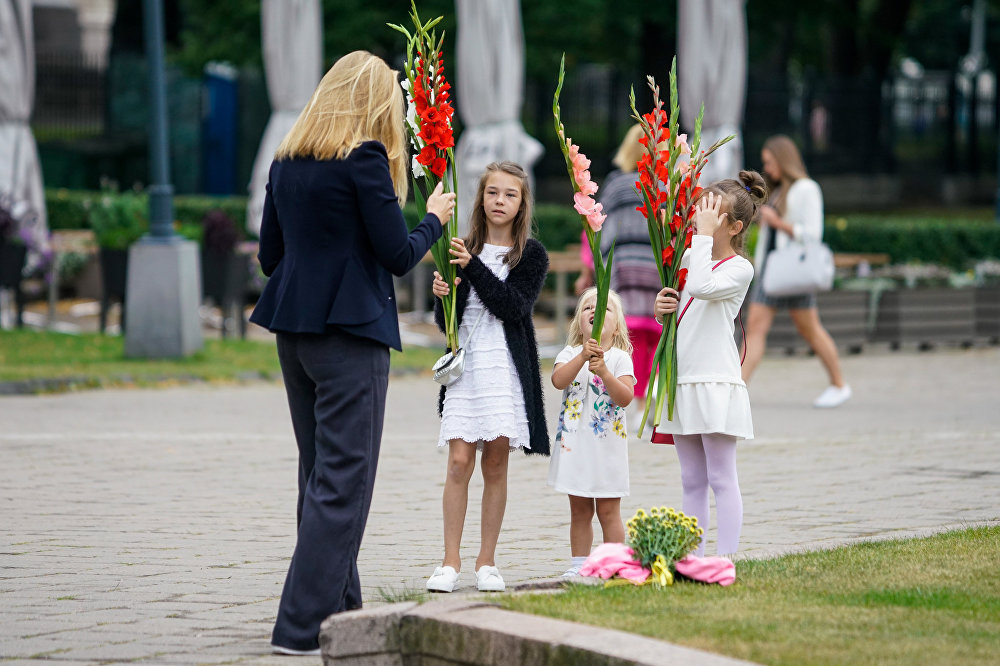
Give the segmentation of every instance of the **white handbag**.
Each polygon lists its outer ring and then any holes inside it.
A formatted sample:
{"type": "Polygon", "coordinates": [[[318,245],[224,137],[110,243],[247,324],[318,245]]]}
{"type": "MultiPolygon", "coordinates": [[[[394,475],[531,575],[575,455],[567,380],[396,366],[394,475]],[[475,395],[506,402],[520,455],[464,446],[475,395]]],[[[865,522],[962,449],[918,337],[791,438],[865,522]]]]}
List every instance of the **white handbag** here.
{"type": "MultiPolygon", "coordinates": [[[[445,386],[449,386],[460,378],[464,370],[466,351],[462,346],[457,349],[447,353],[438,359],[432,367],[434,381],[445,386]]],[[[466,340],[466,348],[486,311],[484,306],[466,340]]]]}
{"type": "Polygon", "coordinates": [[[807,294],[830,290],[833,284],[834,270],[833,253],[825,243],[799,243],[793,242],[782,248],[773,250],[767,255],[763,276],[762,289],[767,296],[782,297],[807,294]]]}

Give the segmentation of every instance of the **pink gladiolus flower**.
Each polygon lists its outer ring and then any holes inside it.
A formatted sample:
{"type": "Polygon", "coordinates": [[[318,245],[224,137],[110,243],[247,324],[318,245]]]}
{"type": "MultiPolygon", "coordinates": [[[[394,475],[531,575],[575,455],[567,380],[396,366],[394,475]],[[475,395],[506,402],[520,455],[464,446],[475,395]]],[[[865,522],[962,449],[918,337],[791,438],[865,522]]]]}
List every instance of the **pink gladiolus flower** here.
{"type": "Polygon", "coordinates": [[[691,151],[690,147],[687,142],[687,134],[678,134],[675,139],[675,146],[680,148],[681,154],[686,155],[690,155],[691,151]]]}
{"type": "Polygon", "coordinates": [[[582,192],[578,192],[574,194],[574,207],[577,212],[582,215],[587,216],[596,210],[597,212],[601,212],[603,208],[602,204],[598,203],[588,195],[586,195],[582,192]]]}
{"type": "Polygon", "coordinates": [[[578,152],[572,160],[572,167],[575,173],[586,172],[589,168],[591,161],[583,154],[578,152]]]}
{"type": "Polygon", "coordinates": [[[582,171],[574,171],[574,178],[578,186],[582,186],[584,184],[591,181],[591,174],[587,169],[582,171]]]}
{"type": "Polygon", "coordinates": [[[597,203],[595,207],[595,210],[586,216],[589,225],[594,232],[599,232],[607,216],[601,212],[602,204],[597,203]]]}
{"type": "Polygon", "coordinates": [[[588,178],[589,179],[583,182],[577,182],[580,189],[580,193],[589,196],[596,194],[598,190],[597,184],[588,178]]]}
{"type": "Polygon", "coordinates": [[[682,177],[686,175],[690,171],[691,167],[689,162],[677,160],[677,167],[682,177]]]}
{"type": "Polygon", "coordinates": [[[576,158],[579,153],[579,147],[573,144],[571,138],[566,138],[566,143],[568,147],[570,159],[572,162],[576,158]]]}

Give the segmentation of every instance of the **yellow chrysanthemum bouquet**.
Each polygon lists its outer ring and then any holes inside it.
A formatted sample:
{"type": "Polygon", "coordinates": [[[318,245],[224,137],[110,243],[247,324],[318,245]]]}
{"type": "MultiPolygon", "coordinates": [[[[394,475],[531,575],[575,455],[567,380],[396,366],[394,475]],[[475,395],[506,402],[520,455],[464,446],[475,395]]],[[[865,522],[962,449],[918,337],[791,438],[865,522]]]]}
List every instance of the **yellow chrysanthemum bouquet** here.
{"type": "Polygon", "coordinates": [[[652,574],[648,581],[661,587],[673,584],[676,563],[695,550],[701,542],[704,531],[697,523],[697,518],[667,507],[653,507],[648,514],[641,507],[627,523],[627,544],[633,551],[635,559],[645,568],[651,569],[652,574]]]}

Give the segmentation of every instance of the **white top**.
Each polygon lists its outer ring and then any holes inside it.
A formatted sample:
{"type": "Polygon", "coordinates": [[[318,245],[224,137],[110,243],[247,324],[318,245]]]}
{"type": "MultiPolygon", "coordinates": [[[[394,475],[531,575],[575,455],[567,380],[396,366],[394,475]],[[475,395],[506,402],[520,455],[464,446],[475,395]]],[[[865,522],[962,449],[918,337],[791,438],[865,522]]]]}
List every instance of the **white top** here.
{"type": "MultiPolygon", "coordinates": [[[[623,497],[629,495],[629,483],[626,420],[625,409],[615,404],[609,395],[601,378],[591,373],[585,363],[574,380],[564,391],[555,442],[550,461],[548,484],[558,491],[575,496],[597,498],[623,497]]],[[[605,363],[614,377],[635,376],[631,356],[617,347],[605,351],[605,363]]],[[[556,357],[555,365],[568,362],[581,353],[582,345],[565,347],[556,357]]]]}
{"type": "Polygon", "coordinates": [[[759,267],[763,265],[765,249],[769,246],[770,233],[777,233],[775,249],[783,248],[794,240],[801,243],[821,242],[824,226],[823,199],[822,192],[817,182],[808,178],[796,180],[789,188],[785,203],[785,211],[783,218],[793,226],[794,235],[790,236],[785,232],[773,229],[766,225],[761,225],[754,257],[754,264],[759,267]]]}
{"type": "Polygon", "coordinates": [[[754,269],[748,260],[737,255],[713,268],[719,262],[712,259],[713,237],[695,234],[691,247],[682,258],[681,268],[688,268],[687,282],[680,294],[678,313],[683,312],[677,331],[678,382],[673,421],[667,421],[667,407],[665,401],[658,432],[676,434],[720,433],[750,439],[753,435],[748,392],[741,376],[740,360],[734,337],[736,319],[753,277],[754,269]]]}
{"type": "MultiPolygon", "coordinates": [[[[447,388],[442,413],[442,419],[438,445],[446,446],[451,438],[480,443],[504,436],[509,438],[511,448],[530,448],[530,436],[522,388],[506,340],[502,324],[487,308],[471,341],[469,335],[480,314],[485,308],[473,287],[470,291],[459,329],[459,344],[466,349],[465,368],[460,378],[447,388]]],[[[510,268],[502,261],[510,247],[486,244],[478,257],[499,279],[506,280],[510,268]]]]}

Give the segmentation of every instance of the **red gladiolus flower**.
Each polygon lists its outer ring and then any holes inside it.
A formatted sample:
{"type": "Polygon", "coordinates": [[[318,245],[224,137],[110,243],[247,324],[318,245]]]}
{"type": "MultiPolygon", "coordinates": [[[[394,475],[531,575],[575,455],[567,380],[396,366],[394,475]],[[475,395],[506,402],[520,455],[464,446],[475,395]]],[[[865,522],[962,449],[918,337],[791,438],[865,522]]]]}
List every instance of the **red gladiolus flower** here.
{"type": "Polygon", "coordinates": [[[432,173],[439,178],[442,178],[446,170],[447,164],[447,160],[442,157],[434,159],[429,168],[432,173]]]}
{"type": "Polygon", "coordinates": [[[661,257],[662,264],[665,266],[670,266],[672,262],[675,252],[674,247],[671,245],[663,249],[661,257]]]}
{"type": "Polygon", "coordinates": [[[678,276],[678,284],[677,289],[678,293],[682,292],[685,288],[688,271],[689,270],[685,268],[683,268],[678,271],[677,278],[678,276]]]}
{"type": "Polygon", "coordinates": [[[417,156],[417,162],[428,167],[437,156],[437,152],[433,145],[425,145],[417,156]]]}

